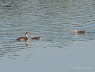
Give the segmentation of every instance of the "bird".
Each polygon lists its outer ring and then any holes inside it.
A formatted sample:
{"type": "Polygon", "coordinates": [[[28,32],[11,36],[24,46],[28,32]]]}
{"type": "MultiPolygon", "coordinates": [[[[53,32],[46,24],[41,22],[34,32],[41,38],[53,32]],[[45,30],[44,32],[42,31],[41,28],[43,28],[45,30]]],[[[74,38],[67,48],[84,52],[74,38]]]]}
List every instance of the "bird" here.
{"type": "Polygon", "coordinates": [[[30,39],[28,37],[29,33],[30,32],[26,32],[25,35],[25,37],[20,37],[15,40],[19,41],[26,41],[30,39]]]}
{"type": "Polygon", "coordinates": [[[36,37],[32,35],[32,32],[31,34],[31,39],[34,40],[39,40],[43,38],[40,36],[36,37]]]}
{"type": "Polygon", "coordinates": [[[84,30],[73,30],[73,33],[76,34],[85,34],[87,32],[84,30]]]}
{"type": "Polygon", "coordinates": [[[31,36],[32,40],[38,40],[43,38],[40,37],[32,37],[31,36]]]}

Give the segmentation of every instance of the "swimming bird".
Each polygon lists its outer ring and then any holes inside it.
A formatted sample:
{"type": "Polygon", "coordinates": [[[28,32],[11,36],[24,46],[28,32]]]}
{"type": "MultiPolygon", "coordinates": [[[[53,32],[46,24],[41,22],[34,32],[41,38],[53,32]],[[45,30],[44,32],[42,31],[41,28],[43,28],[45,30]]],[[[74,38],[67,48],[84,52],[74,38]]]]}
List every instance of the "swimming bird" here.
{"type": "Polygon", "coordinates": [[[19,41],[26,41],[30,39],[28,37],[29,33],[30,32],[26,32],[25,35],[27,37],[20,37],[15,40],[19,41]]]}
{"type": "Polygon", "coordinates": [[[33,40],[38,40],[43,38],[41,36],[37,37],[36,37],[32,35],[31,36],[32,41],[33,40]]]}
{"type": "Polygon", "coordinates": [[[73,33],[76,34],[85,34],[87,32],[84,30],[73,30],[73,33]]]}

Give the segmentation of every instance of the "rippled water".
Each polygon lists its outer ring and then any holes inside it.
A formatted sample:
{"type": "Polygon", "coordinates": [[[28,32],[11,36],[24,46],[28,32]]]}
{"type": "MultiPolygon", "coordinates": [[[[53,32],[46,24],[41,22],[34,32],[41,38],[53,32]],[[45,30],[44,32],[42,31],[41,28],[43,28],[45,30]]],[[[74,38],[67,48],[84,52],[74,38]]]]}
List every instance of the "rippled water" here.
{"type": "MultiPolygon", "coordinates": [[[[95,64],[94,60],[95,60],[94,56],[95,52],[94,54],[95,32],[95,1],[93,0],[0,0],[0,63],[4,64],[8,63],[12,64],[13,63],[17,63],[17,65],[23,66],[23,68],[27,67],[22,65],[19,63],[24,63],[28,62],[30,66],[34,69],[28,68],[26,70],[30,69],[28,70],[35,72],[41,71],[39,72],[84,72],[84,70],[87,72],[94,72],[95,70],[95,64]],[[23,36],[25,36],[25,32],[30,32],[35,36],[42,36],[43,39],[41,40],[30,40],[29,43],[31,45],[27,46],[25,44],[25,42],[20,42],[16,41],[16,38],[23,36]],[[72,31],[76,29],[79,30],[83,30],[87,31],[87,33],[82,35],[76,35],[72,34],[72,31]],[[87,62],[84,61],[86,60],[87,62]]],[[[24,69],[20,68],[21,71],[24,71],[24,69]]],[[[3,70],[5,69],[2,69],[3,72],[5,72],[3,70]]],[[[12,72],[15,70],[11,70],[12,72]]],[[[12,65],[9,66],[12,67],[12,65]]]]}

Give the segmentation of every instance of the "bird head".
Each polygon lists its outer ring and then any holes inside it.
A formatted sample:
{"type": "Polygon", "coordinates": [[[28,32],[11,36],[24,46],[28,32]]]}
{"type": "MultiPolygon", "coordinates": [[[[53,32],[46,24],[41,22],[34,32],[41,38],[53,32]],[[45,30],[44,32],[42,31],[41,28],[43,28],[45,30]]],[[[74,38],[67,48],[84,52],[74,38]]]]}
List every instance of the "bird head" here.
{"type": "Polygon", "coordinates": [[[30,33],[28,32],[24,33],[28,35],[30,33]]]}

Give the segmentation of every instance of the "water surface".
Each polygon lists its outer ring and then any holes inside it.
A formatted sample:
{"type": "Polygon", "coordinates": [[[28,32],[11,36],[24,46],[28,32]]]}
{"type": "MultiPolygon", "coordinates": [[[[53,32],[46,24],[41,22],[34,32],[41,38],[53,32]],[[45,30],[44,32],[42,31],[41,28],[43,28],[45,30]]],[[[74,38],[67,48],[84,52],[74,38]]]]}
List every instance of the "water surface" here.
{"type": "Polygon", "coordinates": [[[95,72],[95,61],[94,54],[95,32],[95,1],[93,0],[0,0],[0,64],[1,62],[0,68],[2,72],[7,72],[5,71],[14,72],[27,72],[25,71],[32,72],[30,71],[37,72],[95,72]],[[35,36],[42,36],[43,40],[30,40],[28,44],[32,44],[26,47],[25,42],[20,42],[16,41],[16,38],[23,36],[25,36],[25,32],[30,32],[35,36]],[[72,34],[72,31],[76,29],[79,30],[84,30],[88,33],[81,35],[76,35],[72,34]]]}

